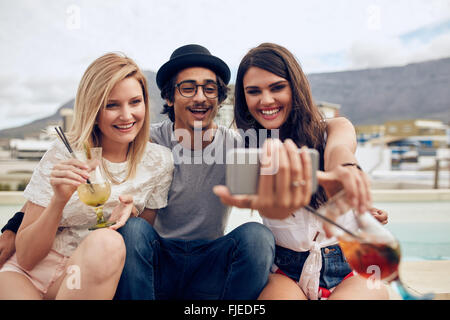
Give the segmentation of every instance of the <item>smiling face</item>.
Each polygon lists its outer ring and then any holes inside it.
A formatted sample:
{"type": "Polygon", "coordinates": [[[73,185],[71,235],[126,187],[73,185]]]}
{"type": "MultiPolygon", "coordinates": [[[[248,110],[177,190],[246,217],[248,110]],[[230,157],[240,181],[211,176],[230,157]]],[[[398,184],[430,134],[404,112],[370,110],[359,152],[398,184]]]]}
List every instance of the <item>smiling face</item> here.
{"type": "Polygon", "coordinates": [[[285,79],[263,69],[256,67],[250,67],[243,77],[243,84],[246,102],[250,113],[260,125],[267,129],[278,129],[285,123],[292,109],[292,91],[289,82],[285,79]]]}
{"type": "Polygon", "coordinates": [[[110,93],[105,107],[101,108],[97,116],[97,123],[102,135],[101,138],[104,155],[110,151],[120,152],[125,149],[125,158],[129,143],[133,141],[141,129],[145,120],[146,108],[144,100],[142,87],[138,81],[132,77],[128,77],[118,82],[113,88],[110,93]]]}
{"type": "MultiPolygon", "coordinates": [[[[218,98],[209,98],[205,97],[202,87],[198,87],[195,96],[189,98],[182,96],[177,88],[174,95],[174,101],[167,101],[168,105],[174,108],[175,118],[174,125],[175,129],[186,129],[193,133],[195,128],[205,130],[215,127],[214,119],[218,110],[218,98]]],[[[194,83],[198,85],[202,85],[210,83],[217,83],[217,78],[215,73],[208,69],[200,67],[193,67],[182,70],[178,73],[176,81],[177,84],[184,82],[194,83]]]]}

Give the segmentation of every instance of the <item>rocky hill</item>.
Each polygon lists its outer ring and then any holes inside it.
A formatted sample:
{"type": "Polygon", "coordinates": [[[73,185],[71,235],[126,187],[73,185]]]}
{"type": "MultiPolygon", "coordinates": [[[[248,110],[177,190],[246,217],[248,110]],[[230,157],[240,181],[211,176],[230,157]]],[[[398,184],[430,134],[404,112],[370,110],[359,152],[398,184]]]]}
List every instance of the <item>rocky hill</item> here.
{"type": "Polygon", "coordinates": [[[396,67],[329,73],[313,74],[308,75],[315,101],[320,100],[341,104],[341,115],[346,116],[355,124],[381,124],[388,120],[394,120],[418,118],[438,119],[450,123],[450,58],[442,59],[412,64],[402,67],[396,67]]]}

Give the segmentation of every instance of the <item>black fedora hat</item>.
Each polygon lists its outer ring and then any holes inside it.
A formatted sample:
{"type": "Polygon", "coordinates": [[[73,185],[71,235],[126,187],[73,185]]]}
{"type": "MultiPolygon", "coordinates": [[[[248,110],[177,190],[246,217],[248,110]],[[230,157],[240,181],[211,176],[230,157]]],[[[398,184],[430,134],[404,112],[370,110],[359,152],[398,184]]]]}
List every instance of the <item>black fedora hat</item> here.
{"type": "Polygon", "coordinates": [[[231,76],[230,70],[226,63],[219,58],[212,55],[205,47],[195,44],[190,44],[177,48],[172,54],[169,61],[162,65],[158,71],[156,77],[156,81],[159,89],[162,89],[166,82],[175,74],[183,69],[191,67],[204,67],[214,71],[227,85],[231,76]]]}

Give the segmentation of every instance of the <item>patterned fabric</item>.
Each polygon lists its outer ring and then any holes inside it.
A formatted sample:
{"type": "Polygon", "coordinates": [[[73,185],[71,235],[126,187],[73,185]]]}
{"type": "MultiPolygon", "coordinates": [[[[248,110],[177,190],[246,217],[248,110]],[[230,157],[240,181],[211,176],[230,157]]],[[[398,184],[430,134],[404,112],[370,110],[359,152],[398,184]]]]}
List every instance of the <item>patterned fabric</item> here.
{"type": "MultiPolygon", "coordinates": [[[[166,206],[168,193],[172,178],[174,165],[172,153],[168,148],[148,142],[142,161],[138,166],[135,177],[117,185],[111,183],[111,194],[103,209],[105,219],[109,218],[113,210],[119,203],[119,195],[132,194],[135,206],[140,214],[145,208],[158,209],[166,206]]],[[[80,243],[89,233],[88,228],[96,223],[96,215],[93,208],[86,205],[80,201],[76,191],[64,208],[62,216],[52,249],[65,256],[70,256],[80,243]]],[[[43,157],[34,171],[31,179],[24,193],[24,197],[28,200],[43,207],[47,207],[53,195],[53,190],[50,183],[51,170],[55,164],[69,158],[70,156],[64,145],[57,139],[43,157]]],[[[126,177],[127,171],[127,162],[113,163],[104,159],[104,163],[110,172],[120,181],[126,177]]]]}

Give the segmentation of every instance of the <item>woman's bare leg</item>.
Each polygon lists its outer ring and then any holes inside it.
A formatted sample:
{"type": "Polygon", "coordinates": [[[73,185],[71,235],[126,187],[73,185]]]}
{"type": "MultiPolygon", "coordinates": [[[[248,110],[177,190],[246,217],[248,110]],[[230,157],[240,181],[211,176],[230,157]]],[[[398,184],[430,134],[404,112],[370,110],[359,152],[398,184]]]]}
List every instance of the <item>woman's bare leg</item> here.
{"type": "Polygon", "coordinates": [[[298,284],[288,277],[280,274],[270,274],[268,283],[263,290],[257,300],[307,300],[307,298],[301,289],[298,284]]]}
{"type": "Polygon", "coordinates": [[[387,289],[386,285],[381,282],[377,283],[357,275],[356,275],[342,281],[335,289],[330,296],[328,300],[385,300],[389,299],[389,293],[387,289]]]}
{"type": "Polygon", "coordinates": [[[122,237],[118,232],[107,229],[100,229],[94,231],[84,239],[68,261],[66,265],[66,272],[50,289],[46,298],[65,299],[112,299],[114,295],[123,267],[125,259],[125,245],[122,237]]]}
{"type": "Polygon", "coordinates": [[[7,271],[3,272],[0,272],[0,300],[43,300],[39,292],[36,288],[26,276],[17,272],[12,272],[7,271]]]}

